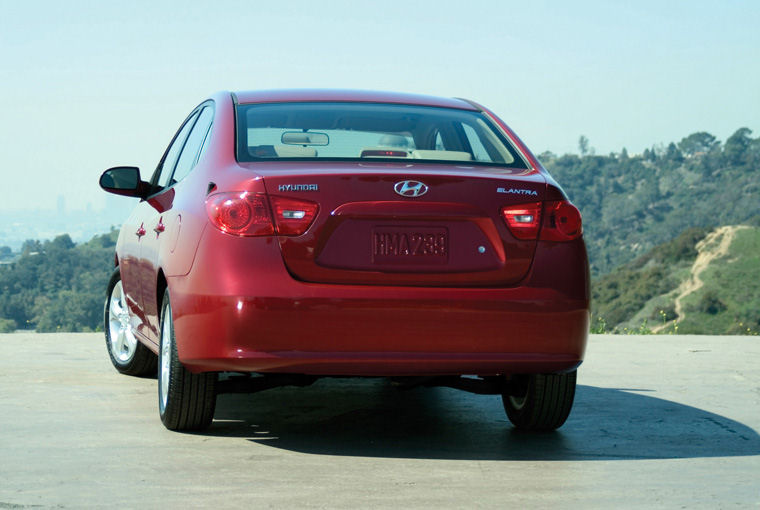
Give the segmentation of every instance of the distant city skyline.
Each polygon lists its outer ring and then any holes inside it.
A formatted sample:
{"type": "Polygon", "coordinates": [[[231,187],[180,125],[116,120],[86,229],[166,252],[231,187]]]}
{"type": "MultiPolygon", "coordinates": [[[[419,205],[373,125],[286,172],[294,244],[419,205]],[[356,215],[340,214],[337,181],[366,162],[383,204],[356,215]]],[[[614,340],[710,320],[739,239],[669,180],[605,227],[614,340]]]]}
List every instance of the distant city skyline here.
{"type": "Polygon", "coordinates": [[[60,235],[67,234],[74,242],[79,243],[88,241],[95,235],[109,232],[111,228],[119,228],[130,213],[130,205],[115,207],[95,209],[93,207],[76,210],[50,210],[38,209],[30,211],[21,210],[0,212],[0,248],[4,246],[10,247],[14,252],[18,252],[25,241],[30,240],[37,240],[41,241],[50,240],[60,235]]]}
{"type": "Polygon", "coordinates": [[[577,153],[578,138],[583,134],[599,155],[626,149],[633,155],[655,145],[675,142],[696,131],[708,131],[723,141],[740,127],[752,128],[754,137],[760,136],[760,1],[721,2],[698,0],[611,2],[600,0],[518,2],[456,1],[385,2],[339,1],[248,2],[221,0],[213,5],[195,0],[164,2],[137,0],[128,4],[74,0],[64,3],[39,1],[4,3],[0,6],[1,92],[5,100],[0,133],[0,168],[5,192],[0,212],[16,210],[58,210],[57,196],[63,195],[66,210],[103,209],[108,202],[96,183],[101,172],[112,165],[136,165],[148,177],[179,124],[194,106],[216,90],[322,87],[392,90],[469,98],[489,106],[515,130],[534,152],[577,153]]]}
{"type": "Polygon", "coordinates": [[[7,208],[5,209],[0,208],[0,220],[3,220],[3,213],[18,213],[39,211],[54,212],[63,214],[81,212],[112,211],[116,211],[128,214],[134,207],[137,203],[137,199],[104,193],[104,197],[93,197],[93,200],[85,201],[77,201],[74,196],[67,200],[67,196],[59,193],[51,204],[37,204],[33,207],[7,208]],[[98,200],[94,198],[102,198],[102,200],[98,200]]]}

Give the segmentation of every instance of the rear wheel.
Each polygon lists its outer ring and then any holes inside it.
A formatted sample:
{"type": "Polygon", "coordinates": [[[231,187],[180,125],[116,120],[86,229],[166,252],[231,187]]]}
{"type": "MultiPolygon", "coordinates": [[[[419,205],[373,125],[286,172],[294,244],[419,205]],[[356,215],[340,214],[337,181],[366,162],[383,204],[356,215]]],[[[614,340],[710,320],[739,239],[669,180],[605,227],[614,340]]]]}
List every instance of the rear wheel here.
{"type": "Polygon", "coordinates": [[[161,325],[159,355],[158,382],[159,411],[162,422],[169,430],[200,430],[210,426],[215,409],[217,373],[193,374],[182,365],[178,357],[168,288],[164,294],[161,316],[161,325]]]}
{"type": "Polygon", "coordinates": [[[569,414],[573,404],[576,385],[577,371],[573,371],[565,374],[536,374],[516,376],[511,382],[509,391],[501,395],[507,416],[518,429],[530,431],[548,431],[556,429],[563,425],[569,414]]]}
{"type": "Polygon", "coordinates": [[[132,326],[126,296],[124,292],[119,269],[117,268],[112,275],[107,290],[107,295],[104,308],[104,327],[106,344],[112,364],[119,372],[128,375],[143,376],[155,373],[157,360],[157,356],[135,338],[132,326]]]}

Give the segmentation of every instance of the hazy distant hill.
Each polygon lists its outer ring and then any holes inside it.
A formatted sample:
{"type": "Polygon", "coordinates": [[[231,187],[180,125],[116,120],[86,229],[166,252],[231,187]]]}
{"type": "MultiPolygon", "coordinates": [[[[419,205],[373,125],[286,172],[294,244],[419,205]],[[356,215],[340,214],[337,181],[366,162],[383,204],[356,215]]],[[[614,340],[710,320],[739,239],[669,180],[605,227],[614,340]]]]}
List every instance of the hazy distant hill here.
{"type": "Polygon", "coordinates": [[[659,246],[639,258],[596,280],[592,286],[593,296],[593,329],[600,331],[632,331],[674,333],[751,334],[757,335],[760,330],[760,228],[743,225],[719,227],[715,229],[690,229],[674,240],[659,246]]]}

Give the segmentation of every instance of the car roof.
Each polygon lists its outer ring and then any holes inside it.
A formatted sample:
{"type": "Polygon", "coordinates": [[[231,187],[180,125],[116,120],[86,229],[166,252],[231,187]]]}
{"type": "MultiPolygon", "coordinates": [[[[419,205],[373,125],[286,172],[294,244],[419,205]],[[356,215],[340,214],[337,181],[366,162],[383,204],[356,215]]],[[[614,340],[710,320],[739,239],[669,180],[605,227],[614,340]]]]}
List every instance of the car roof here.
{"type": "Polygon", "coordinates": [[[452,108],[477,111],[478,109],[472,104],[462,99],[454,98],[445,98],[418,94],[378,91],[327,89],[283,89],[279,90],[235,91],[233,96],[238,104],[267,103],[296,102],[359,102],[404,104],[452,108]]]}

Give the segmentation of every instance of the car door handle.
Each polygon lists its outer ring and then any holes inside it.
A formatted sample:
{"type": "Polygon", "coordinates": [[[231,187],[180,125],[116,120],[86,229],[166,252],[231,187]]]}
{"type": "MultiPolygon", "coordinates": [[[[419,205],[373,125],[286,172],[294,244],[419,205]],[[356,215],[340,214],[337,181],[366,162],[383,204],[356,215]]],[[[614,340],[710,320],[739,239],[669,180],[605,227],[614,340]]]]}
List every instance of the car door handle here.
{"type": "Polygon", "coordinates": [[[146,230],[145,230],[143,225],[141,223],[141,225],[136,232],[136,236],[139,238],[140,238],[146,234],[146,230]]]}

